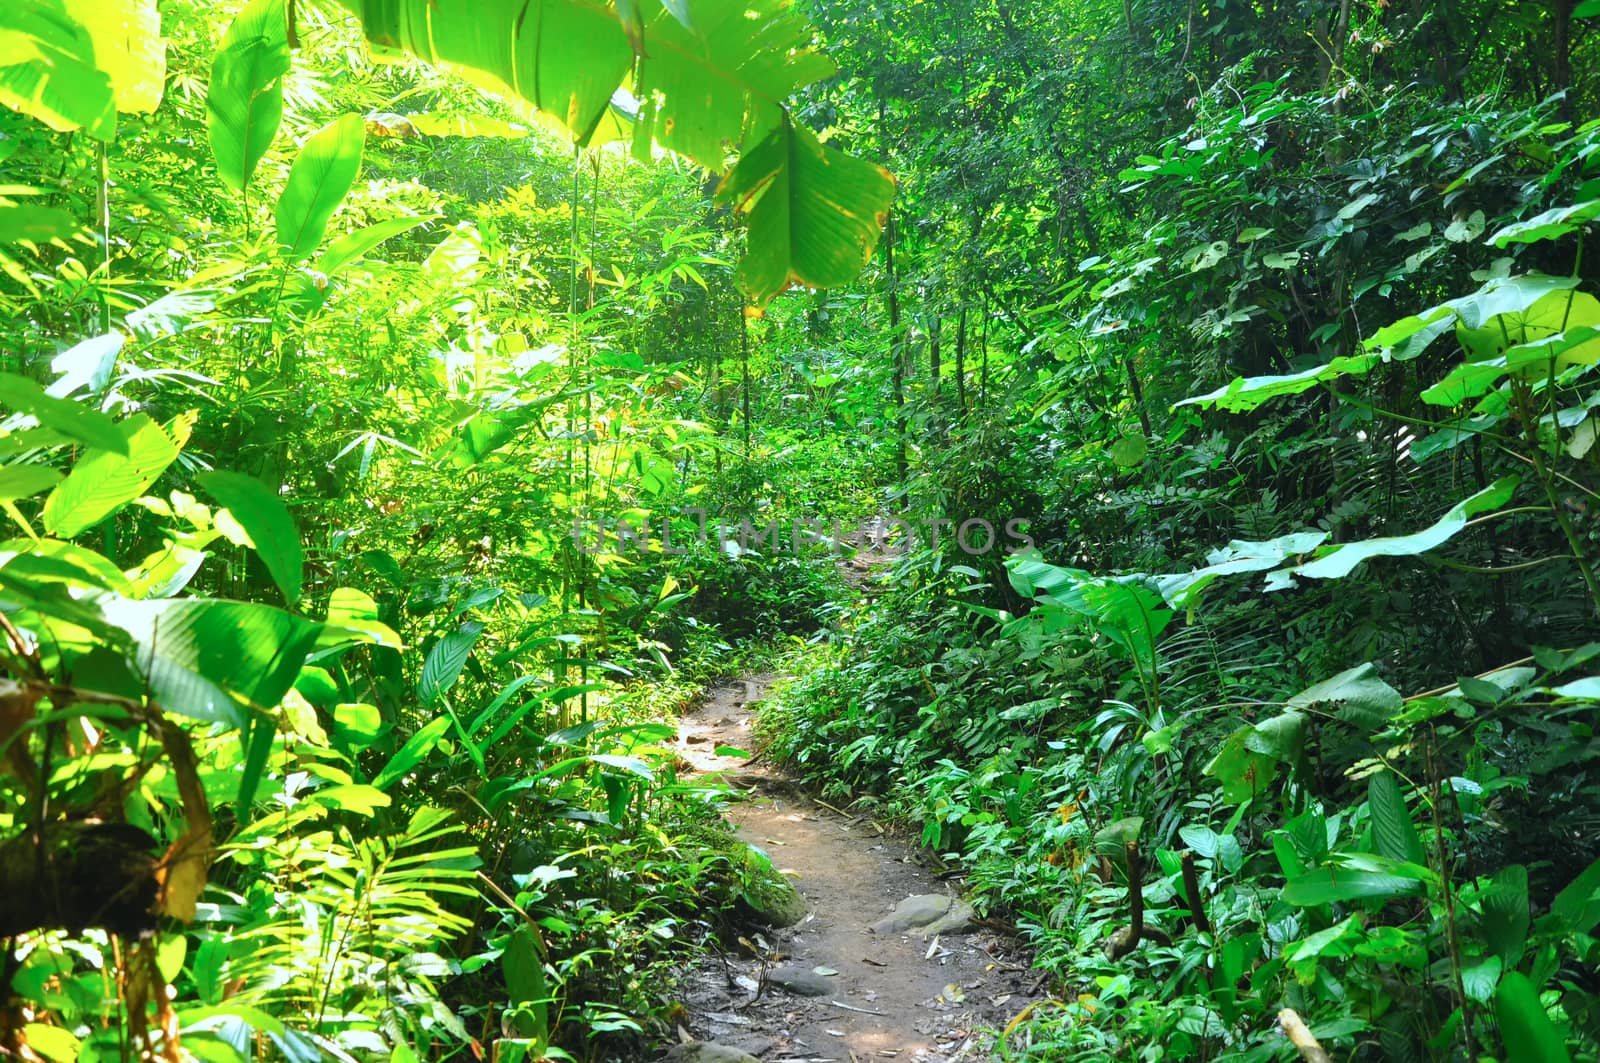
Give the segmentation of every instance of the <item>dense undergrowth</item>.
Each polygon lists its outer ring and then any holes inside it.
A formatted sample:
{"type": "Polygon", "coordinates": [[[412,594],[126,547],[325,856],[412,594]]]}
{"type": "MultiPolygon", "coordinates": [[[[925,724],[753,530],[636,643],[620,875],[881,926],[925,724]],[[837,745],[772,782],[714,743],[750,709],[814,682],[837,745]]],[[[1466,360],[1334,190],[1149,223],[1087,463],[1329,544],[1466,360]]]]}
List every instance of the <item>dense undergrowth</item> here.
{"type": "Polygon", "coordinates": [[[1589,243],[1600,212],[1600,8],[1592,2],[919,3],[807,0],[808,24],[783,3],[373,0],[369,3],[20,0],[0,12],[0,510],[12,531],[0,547],[0,1053],[35,1063],[141,1058],[318,1062],[641,1058],[667,1025],[673,966],[731,932],[761,886],[719,827],[720,788],[682,773],[670,719],[714,680],[792,652],[795,675],[763,718],[770,749],[837,801],[879,803],[964,869],[975,899],[1027,935],[1054,994],[1001,1031],[1001,1056],[1055,1059],[1595,1059],[1600,1053],[1599,435],[1600,271],[1589,243]],[[902,557],[857,593],[839,575],[841,553],[887,534],[902,557]]]}
{"type": "Polygon", "coordinates": [[[966,868],[974,895],[1025,933],[1060,994],[1009,1032],[1018,1058],[1279,1059],[1293,1052],[1276,1019],[1291,1007],[1335,1058],[1593,1058],[1600,1049],[1596,938],[1600,876],[1594,620],[1590,348],[1600,316],[1567,203],[1592,201],[1599,128],[1558,121],[1556,100],[1523,109],[1395,92],[1370,112],[1344,114],[1338,100],[1252,79],[1251,62],[1224,75],[1193,125],[1122,172],[1150,227],[1143,238],[1087,263],[1057,312],[1082,318],[1053,337],[1059,366],[1013,383],[1006,406],[975,410],[927,449],[910,493],[925,516],[1027,517],[1035,547],[1004,558],[910,542],[880,596],[837,645],[816,652],[764,720],[774,750],[838,800],[878,801],[920,829],[922,842],[966,868]],[[1126,343],[1145,388],[1106,399],[1102,355],[1126,343]],[[1293,134],[1339,146],[1317,156],[1263,150],[1293,134]],[[1195,376],[1144,375],[1172,342],[1195,376]],[[1278,349],[1280,329],[1321,353],[1278,349]],[[1239,343],[1262,320],[1261,346],[1239,343]]]}

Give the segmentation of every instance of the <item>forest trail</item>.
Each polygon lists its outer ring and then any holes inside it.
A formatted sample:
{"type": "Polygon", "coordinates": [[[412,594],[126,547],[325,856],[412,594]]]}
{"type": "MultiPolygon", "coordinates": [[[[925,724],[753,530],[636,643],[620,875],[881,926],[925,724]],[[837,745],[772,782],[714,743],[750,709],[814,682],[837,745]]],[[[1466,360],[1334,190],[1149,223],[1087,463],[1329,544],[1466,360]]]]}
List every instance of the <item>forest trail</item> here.
{"type": "Polygon", "coordinates": [[[798,888],[809,907],[806,917],[790,928],[745,935],[763,955],[706,956],[686,974],[683,1000],[689,1015],[679,1025],[679,1037],[695,1039],[669,1050],[669,1061],[736,1061],[752,1056],[767,1063],[895,1061],[899,1063],[946,1063],[987,1058],[985,1028],[1000,1028],[1029,1002],[1037,980],[1009,941],[980,925],[924,938],[921,932],[877,933],[870,929],[909,896],[954,895],[954,888],[920,862],[917,849],[868,817],[847,815],[808,796],[790,775],[758,758],[717,755],[718,748],[753,749],[752,710],[777,677],[762,673],[722,686],[679,723],[680,754],[702,774],[719,773],[751,795],[728,812],[740,838],[764,851],[798,888]],[[726,1055],[697,1043],[708,1042],[736,1050],[726,1055]]]}

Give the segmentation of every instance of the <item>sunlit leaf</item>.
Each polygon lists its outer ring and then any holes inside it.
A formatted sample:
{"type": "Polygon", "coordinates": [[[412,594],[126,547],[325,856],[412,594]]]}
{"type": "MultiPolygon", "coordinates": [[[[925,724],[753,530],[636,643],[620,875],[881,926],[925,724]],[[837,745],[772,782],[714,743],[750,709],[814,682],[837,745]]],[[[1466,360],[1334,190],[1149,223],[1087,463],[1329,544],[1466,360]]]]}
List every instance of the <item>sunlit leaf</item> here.
{"type": "Polygon", "coordinates": [[[343,267],[359,260],[379,245],[391,238],[434,220],[436,216],[419,216],[389,219],[348,234],[334,241],[316,260],[315,268],[323,274],[331,276],[343,267]]]}
{"type": "Polygon", "coordinates": [[[102,142],[111,140],[115,132],[116,108],[110,76],[96,65],[93,34],[70,14],[62,0],[9,0],[0,6],[0,104],[35,118],[56,131],[81,129],[102,142]]]}
{"type": "Polygon", "coordinates": [[[1304,392],[1323,382],[1345,375],[1364,375],[1379,362],[1378,357],[1371,355],[1340,356],[1326,364],[1292,374],[1237,378],[1224,387],[1203,395],[1187,398],[1175,405],[1213,406],[1225,412],[1238,413],[1251,411],[1272,398],[1304,392]]]}
{"type": "Polygon", "coordinates": [[[52,396],[32,380],[12,373],[0,372],[0,403],[11,410],[33,416],[41,425],[92,447],[124,456],[129,454],[129,442],[124,428],[104,415],[78,402],[52,396]]]}
{"type": "Polygon", "coordinates": [[[1500,508],[1510,500],[1518,483],[1517,476],[1506,476],[1455,505],[1435,523],[1410,535],[1382,537],[1345,544],[1325,550],[1316,560],[1284,571],[1286,575],[1317,579],[1335,579],[1345,576],[1363,561],[1382,556],[1414,556],[1434,549],[1448,541],[1466,527],[1469,518],[1500,508]]]}
{"type": "Polygon", "coordinates": [[[894,195],[894,181],[882,168],[822,146],[811,133],[785,120],[741,159],[720,190],[718,197],[749,216],[749,250],[738,271],[741,285],[758,307],[793,283],[814,287],[837,286],[855,277],[872,253],[894,195]]]}
{"type": "Polygon", "coordinates": [[[299,600],[304,560],[297,527],[280,498],[257,479],[237,473],[216,471],[201,475],[197,480],[222,506],[227,508],[248,534],[259,556],[291,607],[299,600]]]}
{"type": "Polygon", "coordinates": [[[68,539],[93,526],[144,493],[177,457],[193,419],[178,419],[169,430],[153,422],[144,414],[137,414],[120,425],[127,455],[107,450],[93,450],[80,460],[61,484],[48,496],[42,516],[48,533],[68,539]]]}
{"type": "Polygon", "coordinates": [[[359,115],[347,114],[327,125],[306,141],[292,166],[287,183],[278,200],[275,213],[278,242],[284,257],[290,261],[298,261],[310,256],[320,244],[329,219],[348,193],[359,170],[365,138],[365,126],[359,115]]]}
{"type": "Polygon", "coordinates": [[[207,95],[207,127],[211,149],[222,181],[237,193],[247,188],[257,165],[270,146],[282,119],[283,99],[282,77],[291,69],[285,0],[252,0],[235,19],[223,39],[214,60],[207,95]]]}
{"type": "Polygon", "coordinates": [[[153,113],[162,101],[166,70],[166,43],[161,34],[161,22],[156,0],[64,0],[67,11],[87,29],[93,41],[95,65],[110,77],[116,110],[125,113],[153,113]]]}
{"type": "Polygon", "coordinates": [[[482,623],[470,622],[461,625],[459,629],[438,639],[431,648],[425,660],[418,686],[418,695],[424,704],[431,704],[451,688],[458,679],[473,646],[483,629],[482,623]]]}

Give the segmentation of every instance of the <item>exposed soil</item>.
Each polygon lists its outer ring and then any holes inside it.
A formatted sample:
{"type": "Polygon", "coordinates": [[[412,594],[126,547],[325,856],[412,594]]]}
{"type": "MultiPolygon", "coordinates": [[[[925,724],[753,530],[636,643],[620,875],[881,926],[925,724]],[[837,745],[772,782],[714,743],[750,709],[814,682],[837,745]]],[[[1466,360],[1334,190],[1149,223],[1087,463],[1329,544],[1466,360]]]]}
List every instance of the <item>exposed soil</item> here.
{"type": "MultiPolygon", "coordinates": [[[[1036,980],[1013,942],[980,924],[971,932],[924,940],[919,933],[877,935],[868,928],[910,895],[953,893],[955,887],[919,861],[917,849],[868,817],[847,815],[808,796],[793,778],[759,760],[715,753],[720,746],[752,751],[751,710],[775,678],[760,674],[713,691],[707,701],[680,722],[680,754],[702,773],[719,772],[750,794],[729,812],[742,839],[764,850],[801,891],[811,911],[801,923],[783,931],[751,930],[745,937],[756,949],[725,957],[707,956],[686,973],[680,1039],[716,1042],[768,1061],[944,1063],[987,1058],[991,1037],[982,1031],[1001,1028],[1031,1001],[1036,980]],[[803,996],[777,987],[767,975],[780,968],[797,969],[825,989],[822,996],[803,996]]],[[[698,1058],[688,1049],[677,1049],[680,1058],[698,1058]]]]}

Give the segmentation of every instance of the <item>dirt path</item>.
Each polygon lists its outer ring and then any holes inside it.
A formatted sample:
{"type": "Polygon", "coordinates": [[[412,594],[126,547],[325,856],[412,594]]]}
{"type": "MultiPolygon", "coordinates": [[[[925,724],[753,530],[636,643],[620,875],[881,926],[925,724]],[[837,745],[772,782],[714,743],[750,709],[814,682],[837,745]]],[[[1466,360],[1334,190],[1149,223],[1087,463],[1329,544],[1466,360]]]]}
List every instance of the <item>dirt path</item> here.
{"type": "MultiPolygon", "coordinates": [[[[954,888],[918,862],[916,850],[867,818],[845,816],[807,797],[789,776],[759,761],[747,765],[742,757],[716,755],[718,747],[752,750],[751,709],[774,680],[763,674],[716,689],[705,703],[680,722],[680,753],[701,772],[720,772],[751,793],[729,813],[742,839],[764,850],[804,895],[810,913],[793,928],[747,935],[763,956],[707,957],[686,974],[684,1000],[689,1014],[678,1035],[733,1048],[770,1063],[806,1061],[940,1063],[989,1058],[983,1028],[999,1029],[1031,1000],[1026,990],[1036,982],[1012,944],[985,927],[926,939],[918,932],[878,934],[869,929],[910,895],[952,895],[954,888]],[[773,981],[797,975],[821,996],[786,990],[773,981]]],[[[672,1049],[669,1060],[740,1060],[686,1044],[672,1049]]]]}

